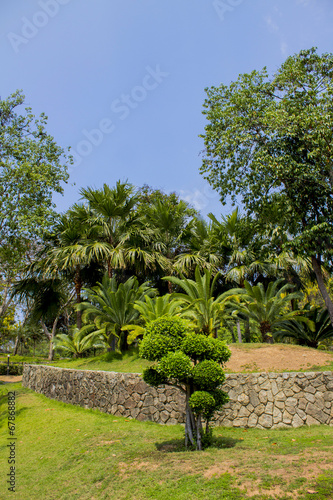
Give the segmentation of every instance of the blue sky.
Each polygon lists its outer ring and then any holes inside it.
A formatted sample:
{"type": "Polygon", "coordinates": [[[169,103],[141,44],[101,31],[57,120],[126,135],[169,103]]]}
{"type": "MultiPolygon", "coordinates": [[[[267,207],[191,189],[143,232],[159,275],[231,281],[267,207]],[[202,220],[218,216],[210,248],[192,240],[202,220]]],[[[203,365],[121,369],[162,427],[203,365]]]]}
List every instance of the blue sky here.
{"type": "Polygon", "coordinates": [[[71,146],[75,159],[63,197],[57,196],[55,200],[59,211],[63,211],[79,199],[79,188],[88,186],[101,187],[104,182],[112,186],[119,180],[127,179],[136,186],[148,185],[168,192],[175,191],[205,214],[211,211],[217,215],[231,211],[231,207],[222,207],[217,196],[199,173],[203,141],[198,136],[204,131],[205,119],[202,113],[206,87],[229,83],[242,73],[267,66],[270,73],[274,72],[288,56],[315,45],[319,52],[333,52],[332,30],[333,0],[14,0],[2,0],[0,4],[1,61],[0,94],[3,99],[17,89],[23,89],[27,103],[36,115],[44,111],[49,117],[48,130],[62,147],[71,146]]]}

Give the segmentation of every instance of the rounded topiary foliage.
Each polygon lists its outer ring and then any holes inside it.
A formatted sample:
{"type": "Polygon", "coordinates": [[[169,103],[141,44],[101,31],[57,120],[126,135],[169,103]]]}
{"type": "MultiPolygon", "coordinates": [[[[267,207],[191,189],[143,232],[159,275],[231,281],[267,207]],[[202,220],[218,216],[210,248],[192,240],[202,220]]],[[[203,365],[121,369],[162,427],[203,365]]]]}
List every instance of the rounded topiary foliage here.
{"type": "Polygon", "coordinates": [[[165,316],[165,317],[158,318],[147,325],[145,331],[145,335],[157,335],[159,334],[167,337],[171,337],[178,340],[182,339],[188,332],[188,328],[186,322],[177,316],[173,317],[169,317],[165,316]]]}
{"type": "Polygon", "coordinates": [[[153,367],[149,367],[143,370],[143,380],[148,384],[155,387],[166,383],[166,379],[165,378],[156,368],[153,367]]]}
{"type": "Polygon", "coordinates": [[[143,358],[153,361],[161,359],[164,356],[178,348],[180,342],[177,342],[175,338],[170,337],[159,334],[154,335],[145,335],[139,346],[139,355],[143,358]]]}
{"type": "Polygon", "coordinates": [[[180,350],[175,352],[170,352],[160,360],[159,366],[159,370],[161,374],[167,378],[172,379],[176,379],[179,381],[184,381],[190,376],[192,368],[192,364],[190,358],[180,350]]]}
{"type": "Polygon", "coordinates": [[[215,411],[216,403],[213,395],[205,391],[195,391],[189,399],[189,405],[194,413],[198,415],[199,414],[209,414],[215,411]]]}
{"type": "Polygon", "coordinates": [[[161,317],[149,323],[146,327],[143,339],[140,344],[139,351],[140,356],[149,360],[158,360],[165,356],[169,352],[173,352],[180,348],[181,343],[188,331],[187,325],[180,317],[161,317]]]}
{"type": "Polygon", "coordinates": [[[213,360],[217,362],[222,364],[226,362],[230,358],[231,354],[231,352],[229,348],[224,341],[210,337],[208,337],[207,340],[210,348],[209,355],[208,357],[213,360]]]}
{"type": "Polygon", "coordinates": [[[192,375],[195,385],[199,388],[203,390],[212,390],[214,389],[223,383],[225,379],[225,375],[223,370],[217,362],[212,360],[203,360],[195,366],[192,371],[192,375]]]}
{"type": "Polygon", "coordinates": [[[181,347],[182,351],[186,354],[191,358],[195,360],[200,360],[205,358],[210,357],[211,351],[211,346],[209,341],[210,339],[206,336],[202,334],[188,333],[182,342],[181,347]]]}

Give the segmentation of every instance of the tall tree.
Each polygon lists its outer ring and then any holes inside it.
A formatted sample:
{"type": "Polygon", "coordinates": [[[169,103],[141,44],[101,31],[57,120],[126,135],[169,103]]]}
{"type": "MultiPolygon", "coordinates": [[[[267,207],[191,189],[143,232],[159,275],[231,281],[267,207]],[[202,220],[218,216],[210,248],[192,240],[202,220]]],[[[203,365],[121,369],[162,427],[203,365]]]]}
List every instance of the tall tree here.
{"type": "MultiPolygon", "coordinates": [[[[152,190],[147,187],[141,188],[141,202],[138,208],[139,213],[143,215],[148,226],[153,232],[154,237],[152,243],[161,250],[160,252],[163,257],[162,266],[162,271],[170,273],[174,271],[177,266],[177,262],[188,249],[188,242],[190,235],[190,229],[193,218],[197,213],[188,203],[181,199],[174,193],[167,195],[158,190],[152,190]]],[[[168,292],[172,293],[172,284],[168,280],[168,292]]]]}
{"type": "Polygon", "coordinates": [[[0,100],[0,282],[0,291],[2,298],[0,302],[0,315],[5,314],[12,300],[10,290],[13,283],[30,260],[45,229],[51,226],[56,218],[55,206],[51,199],[54,192],[63,193],[62,183],[68,179],[67,168],[67,163],[72,161],[62,148],[57,145],[54,138],[46,132],[47,116],[42,113],[38,119],[32,113],[31,108],[25,108],[24,112],[19,113],[18,109],[24,102],[25,97],[21,91],[17,91],[4,100],[0,100]]]}
{"type": "Polygon", "coordinates": [[[87,245],[85,249],[86,258],[89,259],[99,260],[103,259],[106,264],[109,278],[113,277],[113,272],[115,268],[121,268],[125,267],[125,250],[124,245],[125,241],[129,239],[131,230],[133,229],[132,218],[134,214],[134,208],[137,202],[137,198],[134,192],[134,186],[126,182],[118,181],[115,187],[111,188],[105,184],[102,189],[85,188],[80,191],[83,198],[88,204],[91,213],[85,222],[95,227],[97,232],[96,238],[87,245]]]}
{"type": "Polygon", "coordinates": [[[228,86],[224,85],[208,89],[204,112],[209,122],[205,129],[205,155],[201,171],[215,189],[219,191],[223,204],[229,194],[234,202],[239,196],[249,214],[253,213],[263,225],[274,218],[280,226],[292,239],[288,244],[298,254],[311,257],[313,270],[333,324],[333,304],[326,289],[321,264],[332,265],[333,209],[333,54],[318,55],[314,47],[288,58],[271,80],[265,69],[242,75],[228,86]]]}

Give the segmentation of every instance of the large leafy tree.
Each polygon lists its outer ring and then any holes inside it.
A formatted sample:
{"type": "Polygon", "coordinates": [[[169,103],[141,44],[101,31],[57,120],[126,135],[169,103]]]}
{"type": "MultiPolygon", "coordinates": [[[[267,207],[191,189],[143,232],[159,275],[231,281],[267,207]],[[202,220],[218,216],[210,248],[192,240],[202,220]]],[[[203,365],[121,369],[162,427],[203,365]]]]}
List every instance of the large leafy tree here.
{"type": "Polygon", "coordinates": [[[37,119],[28,107],[23,112],[18,111],[25,98],[21,91],[17,91],[5,100],[0,100],[0,277],[1,285],[0,316],[5,314],[12,300],[10,289],[14,280],[19,276],[21,271],[33,256],[38,242],[46,228],[53,224],[56,218],[52,196],[54,192],[63,192],[62,183],[68,179],[67,164],[70,159],[64,151],[46,131],[47,117],[44,113],[37,119]]]}
{"type": "Polygon", "coordinates": [[[289,236],[289,244],[297,254],[311,257],[312,267],[333,323],[333,304],[325,286],[322,270],[323,262],[327,266],[332,265],[333,207],[333,54],[319,55],[313,48],[289,57],[273,77],[269,78],[266,69],[242,75],[235,82],[208,89],[204,113],[208,120],[204,136],[205,154],[201,171],[215,189],[220,193],[222,202],[229,196],[235,201],[240,198],[248,212],[253,214],[265,229],[267,222],[274,223],[289,236]]]}

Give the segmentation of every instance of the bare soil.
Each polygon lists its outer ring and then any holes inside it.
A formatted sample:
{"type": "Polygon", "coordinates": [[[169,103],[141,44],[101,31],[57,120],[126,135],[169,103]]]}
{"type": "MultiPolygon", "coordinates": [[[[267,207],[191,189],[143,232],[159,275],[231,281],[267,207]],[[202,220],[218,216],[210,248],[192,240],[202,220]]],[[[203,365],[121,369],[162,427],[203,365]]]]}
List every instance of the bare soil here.
{"type": "Polygon", "coordinates": [[[4,376],[0,376],[0,381],[3,382],[11,383],[20,382],[22,379],[22,375],[16,376],[8,375],[10,376],[2,375],[4,376]]]}
{"type": "Polygon", "coordinates": [[[280,344],[271,345],[255,344],[229,345],[232,354],[225,366],[227,372],[231,373],[242,372],[256,372],[297,371],[303,370],[308,371],[314,371],[320,367],[324,367],[328,365],[327,369],[332,371],[333,353],[305,347],[280,344]]]}

